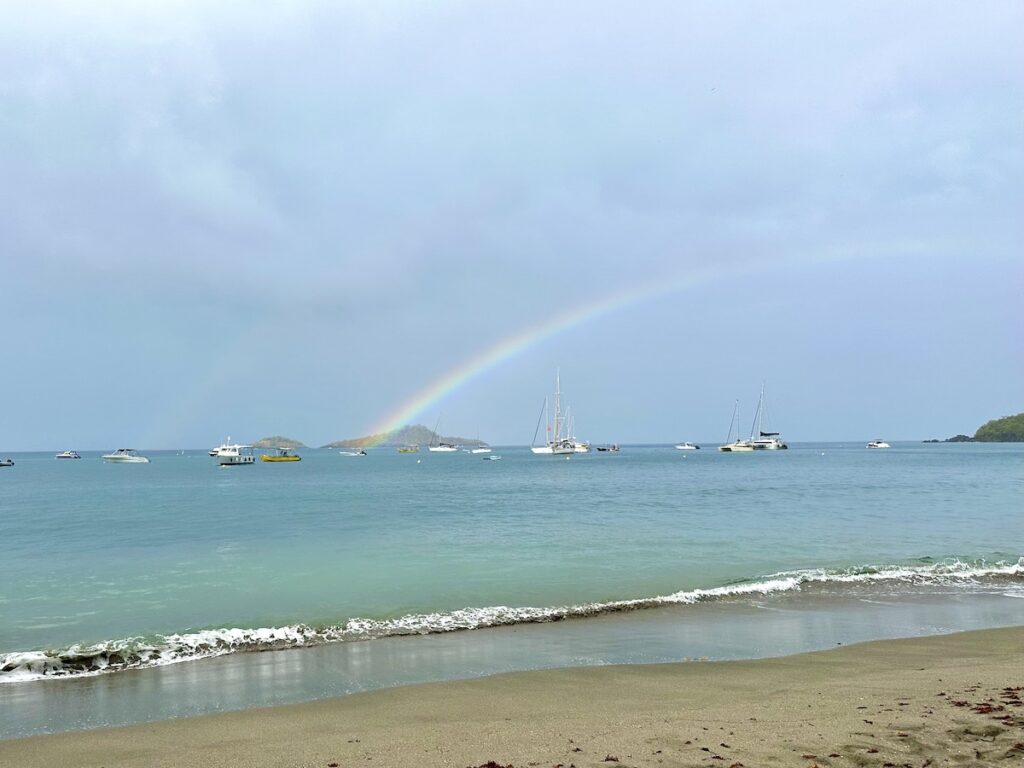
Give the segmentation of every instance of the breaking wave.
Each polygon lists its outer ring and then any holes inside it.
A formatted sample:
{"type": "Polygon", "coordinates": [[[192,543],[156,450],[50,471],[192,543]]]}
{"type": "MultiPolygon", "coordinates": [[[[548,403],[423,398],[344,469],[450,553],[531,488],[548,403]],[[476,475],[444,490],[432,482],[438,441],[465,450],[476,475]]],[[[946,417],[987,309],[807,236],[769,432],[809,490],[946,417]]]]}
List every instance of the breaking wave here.
{"type": "Polygon", "coordinates": [[[520,624],[551,622],[672,605],[688,604],[797,591],[819,585],[878,584],[963,587],[970,585],[1003,587],[1024,581],[1024,557],[1015,562],[949,561],[917,565],[867,566],[842,570],[816,569],[781,572],[756,579],[713,588],[688,590],[654,597],[553,607],[517,607],[497,606],[408,615],[392,619],[352,618],[341,624],[315,628],[304,624],[270,628],[222,628],[147,638],[137,637],[115,640],[92,645],[75,645],[58,650],[12,652],[0,655],[0,683],[84,676],[163,665],[247,651],[266,651],[394,636],[431,634],[520,624]]]}

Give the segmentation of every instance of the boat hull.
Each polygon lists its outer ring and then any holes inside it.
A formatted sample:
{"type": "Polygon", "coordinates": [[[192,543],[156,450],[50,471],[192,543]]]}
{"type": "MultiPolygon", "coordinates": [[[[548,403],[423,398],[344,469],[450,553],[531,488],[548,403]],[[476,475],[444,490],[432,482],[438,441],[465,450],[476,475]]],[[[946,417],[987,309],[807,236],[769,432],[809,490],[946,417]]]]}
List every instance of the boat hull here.
{"type": "Polygon", "coordinates": [[[564,455],[573,454],[577,452],[575,448],[571,446],[552,446],[543,446],[531,447],[531,451],[535,454],[542,455],[564,455]]]}
{"type": "Polygon", "coordinates": [[[297,456],[276,456],[262,455],[260,461],[273,463],[288,462],[296,462],[301,461],[301,457],[297,456]]]}
{"type": "Polygon", "coordinates": [[[755,440],[752,447],[756,450],[784,450],[788,449],[787,443],[777,440],[755,440]]]}

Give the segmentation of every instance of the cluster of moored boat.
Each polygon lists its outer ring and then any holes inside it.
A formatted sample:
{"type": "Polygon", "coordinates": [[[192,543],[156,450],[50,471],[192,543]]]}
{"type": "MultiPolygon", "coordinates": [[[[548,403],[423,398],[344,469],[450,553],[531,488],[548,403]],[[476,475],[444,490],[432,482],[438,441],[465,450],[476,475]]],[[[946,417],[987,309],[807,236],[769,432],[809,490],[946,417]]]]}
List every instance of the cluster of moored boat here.
{"type": "MultiPolygon", "coordinates": [[[[255,448],[251,445],[230,443],[230,435],[226,442],[220,446],[209,451],[209,455],[217,460],[218,465],[223,467],[253,465],[256,461],[255,448]]],[[[262,462],[275,463],[289,463],[301,461],[301,457],[294,453],[289,448],[277,447],[274,454],[261,454],[259,458],[262,462]]]]}
{"type": "MultiPolygon", "coordinates": [[[[549,409],[549,399],[545,397],[530,449],[536,455],[567,455],[591,452],[591,443],[576,438],[570,408],[566,407],[563,413],[560,375],[557,371],[553,404],[553,419],[549,409]],[[547,440],[538,444],[537,438],[543,422],[547,440]]],[[[719,451],[728,453],[751,452],[761,450],[784,450],[788,448],[778,432],[764,430],[768,419],[763,384],[749,437],[739,437],[739,400],[734,407],[726,442],[718,447],[719,451]]],[[[220,466],[244,466],[256,463],[255,446],[231,443],[229,436],[225,443],[208,452],[220,466]]],[[[469,448],[442,441],[437,437],[440,417],[434,431],[435,441],[428,446],[428,451],[439,453],[491,454],[492,448],[485,443],[478,443],[469,448]]],[[[149,463],[151,459],[130,448],[121,448],[102,456],[103,460],[112,463],[149,463]]],[[[275,463],[302,461],[300,457],[287,448],[276,448],[274,454],[264,454],[259,457],[261,461],[275,463]]],[[[700,450],[700,446],[691,442],[681,442],[674,446],[677,450],[688,451],[700,450]]],[[[880,439],[869,442],[866,447],[870,449],[889,449],[890,444],[880,439]]],[[[71,449],[57,454],[56,459],[81,459],[80,455],[71,449]]],[[[398,453],[417,453],[421,450],[417,444],[397,447],[398,453]]],[[[367,451],[361,449],[339,451],[342,456],[367,456],[367,451]]],[[[619,452],[619,446],[613,443],[595,448],[599,452],[619,452]]],[[[13,459],[0,460],[0,466],[13,466],[13,459]]],[[[496,460],[502,457],[487,455],[485,459],[496,460]]]]}

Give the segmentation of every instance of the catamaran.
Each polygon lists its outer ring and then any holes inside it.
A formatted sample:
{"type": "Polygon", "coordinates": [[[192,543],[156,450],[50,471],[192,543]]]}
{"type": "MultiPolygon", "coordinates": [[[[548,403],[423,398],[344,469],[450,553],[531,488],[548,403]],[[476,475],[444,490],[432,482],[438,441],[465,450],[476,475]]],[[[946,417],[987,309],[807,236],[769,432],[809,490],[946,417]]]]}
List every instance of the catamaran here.
{"type": "Polygon", "coordinates": [[[779,432],[764,431],[764,424],[768,422],[767,411],[767,406],[764,395],[764,385],[763,383],[751,433],[751,443],[755,450],[784,450],[788,448],[787,444],[780,439],[779,432]],[[758,437],[753,437],[755,425],[758,437]]]}
{"type": "Polygon", "coordinates": [[[531,446],[531,450],[534,454],[545,455],[561,455],[572,454],[577,452],[574,442],[562,434],[564,420],[562,415],[561,408],[560,373],[556,371],[556,385],[554,399],[554,417],[553,424],[548,422],[548,400],[545,396],[544,404],[537,425],[531,446]],[[547,434],[549,438],[544,445],[536,445],[539,430],[541,417],[544,419],[547,434]]]}

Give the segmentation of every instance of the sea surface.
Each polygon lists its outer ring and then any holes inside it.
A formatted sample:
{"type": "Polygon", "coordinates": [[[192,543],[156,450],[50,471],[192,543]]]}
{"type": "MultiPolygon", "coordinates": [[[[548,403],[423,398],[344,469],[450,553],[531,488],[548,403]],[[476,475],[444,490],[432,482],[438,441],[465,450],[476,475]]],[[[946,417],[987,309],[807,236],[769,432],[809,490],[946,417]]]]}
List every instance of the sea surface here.
{"type": "Polygon", "coordinates": [[[51,454],[11,454],[16,466],[0,469],[0,738],[298,701],[393,685],[542,667],[772,656],[878,638],[1024,624],[1024,445],[895,443],[889,450],[867,450],[862,443],[792,445],[788,451],[722,455],[711,446],[687,453],[665,446],[624,446],[621,452],[554,457],[534,456],[524,447],[495,448],[496,462],[466,452],[403,454],[376,448],[363,458],[308,448],[299,463],[220,468],[204,451],[150,452],[150,465],[106,465],[95,452],[60,462],[51,454]]]}

